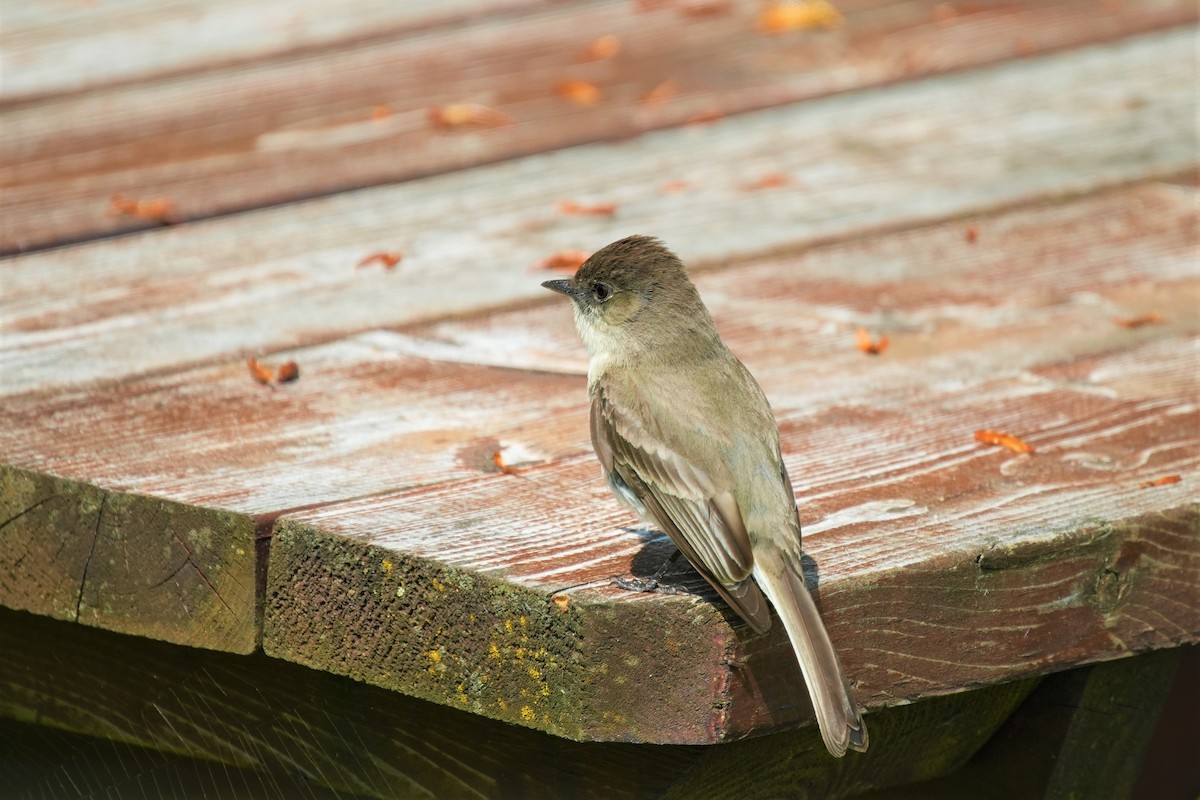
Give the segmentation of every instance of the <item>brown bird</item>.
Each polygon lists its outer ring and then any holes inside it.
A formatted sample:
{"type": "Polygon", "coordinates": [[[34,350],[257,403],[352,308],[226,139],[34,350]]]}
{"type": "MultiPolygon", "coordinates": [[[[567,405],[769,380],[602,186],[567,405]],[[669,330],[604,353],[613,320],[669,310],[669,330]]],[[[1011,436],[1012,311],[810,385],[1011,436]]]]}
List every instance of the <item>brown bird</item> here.
{"type": "Polygon", "coordinates": [[[590,354],[591,438],[608,483],[615,496],[668,536],[693,566],[758,634],[768,630],[772,621],[764,593],[783,622],[806,682],[824,742],[833,756],[868,748],[867,731],[826,630],[803,578],[799,519],[793,490],[780,451],[778,428],[764,394],[752,376],[721,340],[711,317],[678,257],[654,238],[633,235],[606,246],[589,257],[572,279],[550,280],[541,285],[572,298],[575,325],[590,354]]]}

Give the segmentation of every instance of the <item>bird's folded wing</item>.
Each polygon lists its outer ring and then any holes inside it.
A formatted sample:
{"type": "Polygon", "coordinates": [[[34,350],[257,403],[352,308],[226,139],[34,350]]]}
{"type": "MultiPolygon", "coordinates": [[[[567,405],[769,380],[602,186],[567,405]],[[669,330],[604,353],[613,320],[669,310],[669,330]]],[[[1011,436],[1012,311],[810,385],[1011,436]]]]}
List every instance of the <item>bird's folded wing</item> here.
{"type": "Polygon", "coordinates": [[[680,455],[670,444],[655,437],[599,388],[594,392],[591,409],[591,431],[594,448],[606,472],[615,475],[636,495],[655,522],[668,535],[692,565],[755,631],[762,632],[770,628],[770,612],[764,597],[750,575],[753,559],[749,538],[738,506],[728,487],[719,484],[712,475],[680,455]]]}

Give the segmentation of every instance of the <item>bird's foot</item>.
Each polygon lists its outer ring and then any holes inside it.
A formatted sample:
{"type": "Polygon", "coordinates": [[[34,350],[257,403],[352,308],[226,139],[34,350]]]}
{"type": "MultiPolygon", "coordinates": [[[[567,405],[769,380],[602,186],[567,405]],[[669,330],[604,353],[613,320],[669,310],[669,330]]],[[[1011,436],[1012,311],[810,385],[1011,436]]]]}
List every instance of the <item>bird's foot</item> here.
{"type": "Polygon", "coordinates": [[[679,594],[687,594],[687,589],[681,585],[662,584],[657,576],[643,579],[632,577],[628,578],[620,577],[613,578],[612,584],[629,591],[657,593],[674,595],[679,594]]]}

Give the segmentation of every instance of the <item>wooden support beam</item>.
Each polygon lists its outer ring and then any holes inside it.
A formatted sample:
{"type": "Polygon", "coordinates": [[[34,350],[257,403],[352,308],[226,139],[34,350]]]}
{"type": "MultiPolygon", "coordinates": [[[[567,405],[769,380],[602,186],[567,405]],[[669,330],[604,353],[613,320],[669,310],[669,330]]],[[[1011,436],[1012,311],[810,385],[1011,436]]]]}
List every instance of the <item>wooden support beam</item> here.
{"type": "Polygon", "coordinates": [[[1168,696],[1181,654],[1178,649],[1129,657],[1046,677],[972,760],[950,775],[887,793],[869,794],[860,800],[946,800],[968,796],[982,800],[1002,800],[1006,798],[1131,798],[1144,757],[1152,739],[1163,702],[1168,696]]]}
{"type": "Polygon", "coordinates": [[[204,652],[64,624],[0,609],[0,717],[54,729],[22,729],[0,722],[0,737],[21,735],[17,752],[33,756],[8,775],[19,797],[37,797],[67,781],[82,789],[110,791],[156,775],[180,787],[179,797],[218,796],[245,786],[243,797],[281,796],[322,798],[328,788],[340,797],[393,798],[475,797],[514,800],[554,797],[627,799],[696,796],[696,787],[706,787],[705,796],[724,798],[726,786],[758,791],[742,797],[780,796],[845,797],[864,789],[906,783],[946,772],[975,752],[1036,683],[1024,681],[890,709],[871,716],[875,741],[868,755],[830,758],[813,726],[717,747],[659,746],[618,743],[578,743],[433,704],[266,657],[204,652]],[[210,794],[186,794],[197,786],[210,794]],[[30,748],[38,741],[52,749],[30,748]],[[810,794],[791,794],[803,786],[810,794]]]}

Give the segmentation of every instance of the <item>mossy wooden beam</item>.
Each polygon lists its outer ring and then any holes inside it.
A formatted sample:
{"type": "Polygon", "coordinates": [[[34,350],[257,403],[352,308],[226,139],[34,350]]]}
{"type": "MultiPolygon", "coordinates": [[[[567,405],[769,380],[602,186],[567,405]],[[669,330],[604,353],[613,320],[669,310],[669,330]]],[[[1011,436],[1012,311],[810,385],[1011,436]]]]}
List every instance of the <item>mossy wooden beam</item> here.
{"type": "Polygon", "coordinates": [[[0,465],[0,605],[77,623],[186,645],[242,653],[250,652],[257,642],[255,526],[249,517],[135,494],[104,490],[93,485],[0,465]]]}

